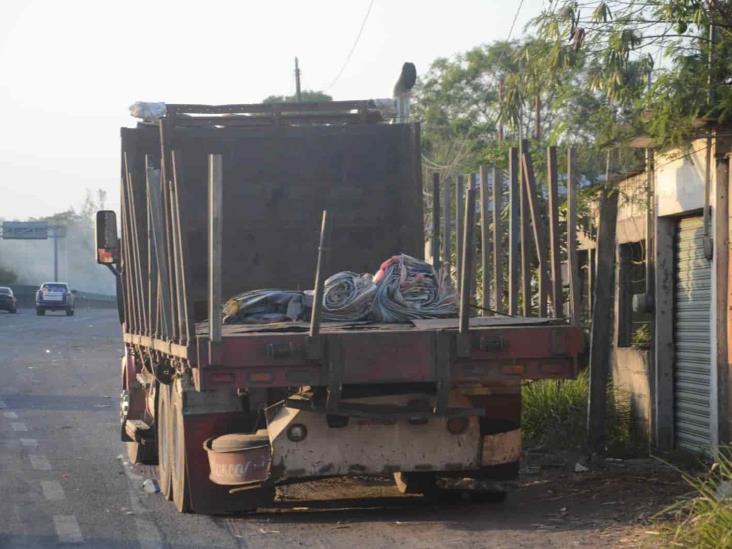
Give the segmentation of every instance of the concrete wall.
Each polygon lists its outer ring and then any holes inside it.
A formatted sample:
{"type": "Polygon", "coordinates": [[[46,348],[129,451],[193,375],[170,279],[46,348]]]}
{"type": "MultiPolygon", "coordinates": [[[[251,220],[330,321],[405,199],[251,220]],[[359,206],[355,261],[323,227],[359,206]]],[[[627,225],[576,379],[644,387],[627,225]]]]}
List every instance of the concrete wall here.
{"type": "MultiPolygon", "coordinates": [[[[703,208],[704,204],[704,187],[706,168],[706,139],[698,139],[689,143],[687,147],[670,149],[656,155],[655,183],[656,187],[657,211],[658,216],[678,215],[703,208]]],[[[714,178],[714,169],[712,169],[712,178],[714,178]]]]}
{"type": "Polygon", "coordinates": [[[637,432],[646,434],[650,433],[652,408],[651,407],[651,392],[650,351],[628,347],[614,347],[611,362],[613,386],[615,393],[615,398],[623,404],[629,403],[637,432]]]}

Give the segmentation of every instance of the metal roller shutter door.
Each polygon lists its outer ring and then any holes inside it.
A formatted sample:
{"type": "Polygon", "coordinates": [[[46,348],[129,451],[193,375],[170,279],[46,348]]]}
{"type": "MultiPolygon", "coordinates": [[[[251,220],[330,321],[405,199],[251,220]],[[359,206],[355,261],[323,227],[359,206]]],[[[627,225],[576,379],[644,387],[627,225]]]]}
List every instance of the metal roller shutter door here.
{"type": "Polygon", "coordinates": [[[676,238],[675,283],[675,319],[674,329],[675,351],[674,378],[674,415],[676,447],[692,451],[708,451],[711,443],[711,341],[710,337],[711,323],[711,262],[704,257],[703,244],[703,217],[682,218],[678,223],[676,238]]]}

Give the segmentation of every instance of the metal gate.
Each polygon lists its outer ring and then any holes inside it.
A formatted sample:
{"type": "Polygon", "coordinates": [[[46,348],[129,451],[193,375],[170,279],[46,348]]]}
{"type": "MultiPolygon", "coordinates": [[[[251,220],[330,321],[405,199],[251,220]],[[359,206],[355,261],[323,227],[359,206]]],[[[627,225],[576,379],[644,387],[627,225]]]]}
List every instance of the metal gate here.
{"type": "Polygon", "coordinates": [[[675,315],[674,330],[675,352],[674,375],[674,418],[676,447],[698,452],[708,451],[711,443],[711,320],[711,262],[705,259],[703,245],[703,217],[691,217],[679,220],[676,234],[675,267],[675,315]]]}

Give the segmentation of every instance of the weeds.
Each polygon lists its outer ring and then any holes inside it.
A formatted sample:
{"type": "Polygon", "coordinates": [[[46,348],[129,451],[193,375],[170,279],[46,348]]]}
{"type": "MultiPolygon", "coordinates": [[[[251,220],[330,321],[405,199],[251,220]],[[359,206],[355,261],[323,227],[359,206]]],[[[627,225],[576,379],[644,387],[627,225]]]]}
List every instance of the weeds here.
{"type": "Polygon", "coordinates": [[[525,384],[522,391],[522,429],[525,436],[531,443],[553,449],[575,449],[583,446],[585,439],[585,429],[589,388],[588,372],[584,369],[575,379],[531,381],[525,384]]]}
{"type": "MultiPolygon", "coordinates": [[[[586,441],[587,406],[589,391],[589,379],[587,370],[583,370],[576,379],[531,381],[525,384],[522,391],[522,430],[528,443],[552,450],[576,450],[584,448],[586,441]]],[[[610,387],[606,420],[606,444],[607,452],[612,455],[623,456],[645,451],[646,438],[644,433],[639,433],[634,424],[630,403],[610,387]]]]}
{"type": "Polygon", "coordinates": [[[669,536],[674,546],[691,547],[703,549],[732,548],[732,461],[729,447],[725,451],[721,451],[717,460],[703,477],[694,477],[687,474],[683,475],[686,481],[693,487],[696,494],[692,499],[684,499],[660,513],[665,516],[672,515],[680,518],[671,529],[669,536]]]}

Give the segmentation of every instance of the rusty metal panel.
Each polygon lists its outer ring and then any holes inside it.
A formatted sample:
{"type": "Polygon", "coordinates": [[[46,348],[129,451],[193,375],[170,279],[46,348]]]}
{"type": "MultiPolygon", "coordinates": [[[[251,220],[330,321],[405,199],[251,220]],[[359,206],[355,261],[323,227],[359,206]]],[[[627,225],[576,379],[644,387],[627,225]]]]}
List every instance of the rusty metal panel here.
{"type": "Polygon", "coordinates": [[[206,264],[206,179],[207,153],[223,154],[224,187],[223,270],[223,295],[227,297],[242,291],[259,288],[309,288],[313,285],[320,215],[327,208],[333,222],[328,273],[347,269],[366,273],[375,270],[386,257],[402,252],[419,257],[423,256],[422,198],[418,127],[414,125],[365,124],[353,126],[330,126],[255,128],[172,128],[168,147],[175,151],[179,164],[177,177],[183,238],[188,244],[191,278],[188,284],[199,319],[205,310],[206,264]]]}
{"type": "Polygon", "coordinates": [[[272,450],[272,476],[275,481],[287,479],[329,475],[362,474],[388,474],[400,471],[450,471],[473,470],[479,468],[482,443],[478,418],[471,417],[466,431],[461,434],[452,434],[447,430],[445,418],[435,418],[422,425],[412,425],[405,421],[388,423],[352,418],[345,427],[329,428],[322,414],[283,407],[267,422],[272,450]],[[307,434],[302,441],[294,441],[287,437],[289,427],[298,424],[304,426],[307,434]]]}
{"type": "Polygon", "coordinates": [[[481,465],[486,466],[491,466],[516,462],[520,460],[522,449],[522,441],[520,428],[509,431],[490,435],[484,435],[483,439],[481,465]]]}

